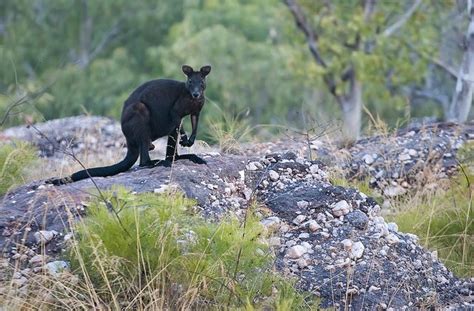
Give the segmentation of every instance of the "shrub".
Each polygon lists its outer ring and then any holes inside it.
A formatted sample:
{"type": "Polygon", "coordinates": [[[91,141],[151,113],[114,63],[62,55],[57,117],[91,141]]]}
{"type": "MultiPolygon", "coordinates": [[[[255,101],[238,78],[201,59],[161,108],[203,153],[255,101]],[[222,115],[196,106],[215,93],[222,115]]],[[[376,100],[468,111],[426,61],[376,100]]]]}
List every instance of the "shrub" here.
{"type": "Polygon", "coordinates": [[[4,194],[11,188],[24,182],[26,175],[26,170],[31,163],[37,158],[35,149],[29,144],[22,142],[13,142],[0,145],[0,195],[4,194]]]}
{"type": "Polygon", "coordinates": [[[77,239],[70,250],[71,270],[80,276],[80,282],[70,292],[74,292],[79,304],[88,307],[101,303],[119,308],[144,309],[180,309],[184,308],[209,309],[248,308],[268,306],[275,308],[282,306],[297,308],[305,305],[305,298],[296,292],[291,284],[272,272],[273,257],[267,244],[263,238],[264,231],[258,220],[250,214],[243,226],[236,218],[225,219],[218,223],[210,223],[187,212],[193,203],[179,195],[133,194],[123,189],[118,188],[106,194],[109,208],[116,211],[110,214],[102,200],[93,201],[89,208],[89,215],[75,227],[77,239]]]}

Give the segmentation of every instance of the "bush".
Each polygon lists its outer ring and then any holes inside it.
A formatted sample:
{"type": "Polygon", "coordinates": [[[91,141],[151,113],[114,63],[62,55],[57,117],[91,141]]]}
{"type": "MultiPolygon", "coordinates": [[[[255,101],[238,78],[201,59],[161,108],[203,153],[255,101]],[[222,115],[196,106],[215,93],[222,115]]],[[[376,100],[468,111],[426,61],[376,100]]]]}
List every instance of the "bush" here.
{"type": "Polygon", "coordinates": [[[4,194],[11,188],[24,182],[25,180],[27,169],[32,162],[37,158],[35,149],[29,144],[22,142],[12,142],[10,143],[0,145],[0,195],[4,194]]]}
{"type": "Polygon", "coordinates": [[[232,218],[216,223],[210,223],[187,212],[193,203],[179,195],[132,194],[124,189],[117,188],[112,192],[106,193],[109,209],[113,208],[116,212],[110,214],[102,200],[94,201],[89,208],[90,215],[75,227],[77,239],[70,250],[71,267],[74,273],[80,276],[80,282],[74,288],[76,303],[87,308],[97,304],[96,300],[116,308],[147,309],[203,309],[251,308],[268,306],[274,308],[284,305],[293,309],[305,306],[303,296],[296,293],[291,284],[272,273],[273,257],[267,244],[263,238],[264,230],[255,216],[249,216],[244,226],[236,219],[232,218]]]}

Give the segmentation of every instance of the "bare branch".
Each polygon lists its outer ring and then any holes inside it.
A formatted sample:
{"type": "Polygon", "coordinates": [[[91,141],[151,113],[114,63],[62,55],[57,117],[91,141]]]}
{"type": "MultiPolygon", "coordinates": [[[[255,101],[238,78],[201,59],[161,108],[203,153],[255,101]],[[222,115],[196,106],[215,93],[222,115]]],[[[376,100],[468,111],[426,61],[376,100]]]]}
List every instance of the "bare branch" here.
{"type": "Polygon", "coordinates": [[[434,91],[425,89],[420,90],[415,88],[412,92],[413,96],[426,98],[429,99],[433,100],[439,103],[442,107],[446,107],[449,103],[449,99],[446,95],[440,94],[434,91]]]}
{"type": "Polygon", "coordinates": [[[377,0],[365,0],[364,11],[364,19],[366,22],[370,20],[373,14],[377,0]]]}
{"type": "Polygon", "coordinates": [[[302,10],[300,5],[294,0],[284,0],[285,4],[287,5],[295,20],[297,27],[303,32],[305,36],[310,50],[317,63],[323,67],[327,69],[327,65],[320,55],[317,44],[318,36],[314,31],[307,21],[305,16],[302,10]]]}
{"type": "Polygon", "coordinates": [[[27,93],[21,97],[17,99],[8,105],[0,121],[0,127],[4,125],[9,117],[14,114],[14,110],[19,107],[28,103],[42,96],[47,90],[52,85],[50,84],[33,93],[27,93]]]}
{"type": "Polygon", "coordinates": [[[455,69],[450,66],[439,59],[430,57],[429,60],[439,68],[442,69],[452,76],[453,79],[457,79],[458,77],[458,75],[455,69]]]}
{"type": "Polygon", "coordinates": [[[439,68],[450,74],[453,79],[457,79],[458,78],[458,74],[456,70],[449,65],[445,63],[441,60],[418,50],[414,45],[409,42],[405,42],[408,47],[414,52],[418,54],[419,56],[428,60],[438,67],[439,68]]]}
{"type": "Polygon", "coordinates": [[[423,0],[415,0],[413,4],[400,18],[400,19],[386,29],[385,30],[382,34],[384,37],[388,37],[392,35],[402,27],[409,19],[414,13],[420,5],[422,1],[423,0]]]}
{"type": "Polygon", "coordinates": [[[0,127],[4,125],[9,116],[12,115],[14,109],[28,102],[29,100],[28,95],[26,94],[13,102],[7,106],[6,110],[0,122],[0,127]]]}

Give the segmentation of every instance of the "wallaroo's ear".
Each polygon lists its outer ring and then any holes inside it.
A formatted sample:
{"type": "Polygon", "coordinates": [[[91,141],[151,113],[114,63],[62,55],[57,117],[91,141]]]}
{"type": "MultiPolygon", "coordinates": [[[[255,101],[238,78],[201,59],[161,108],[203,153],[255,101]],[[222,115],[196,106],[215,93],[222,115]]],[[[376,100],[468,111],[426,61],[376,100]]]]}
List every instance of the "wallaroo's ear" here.
{"type": "Polygon", "coordinates": [[[183,65],[182,68],[183,73],[187,75],[188,76],[194,72],[193,68],[191,66],[187,65],[183,65]]]}
{"type": "Polygon", "coordinates": [[[210,72],[211,71],[211,67],[212,66],[209,65],[201,67],[200,72],[203,77],[207,76],[210,72]]]}

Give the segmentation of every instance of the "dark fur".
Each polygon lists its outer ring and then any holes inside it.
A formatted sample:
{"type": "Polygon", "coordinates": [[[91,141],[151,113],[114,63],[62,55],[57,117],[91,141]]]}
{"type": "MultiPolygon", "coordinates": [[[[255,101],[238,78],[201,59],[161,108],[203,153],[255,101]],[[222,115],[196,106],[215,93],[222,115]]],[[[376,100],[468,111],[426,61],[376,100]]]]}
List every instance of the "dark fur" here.
{"type": "Polygon", "coordinates": [[[199,115],[204,103],[205,78],[211,70],[211,66],[204,66],[199,71],[195,71],[189,66],[185,65],[181,68],[188,78],[186,82],[164,79],[152,80],[141,85],[131,94],[124,104],[121,120],[122,131],[125,136],[127,144],[127,153],[124,159],[115,165],[93,168],[76,172],[69,177],[53,179],[47,182],[57,185],[97,176],[111,176],[129,170],[140,156],[140,166],[149,167],[157,165],[170,166],[174,160],[187,159],[200,164],[206,164],[204,160],[193,154],[178,155],[176,151],[176,144],[179,132],[181,136],[179,143],[183,146],[189,147],[193,145],[196,137],[199,115]],[[151,160],[148,151],[154,149],[152,141],[168,135],[168,142],[165,160],[151,160]],[[187,115],[191,115],[192,131],[189,139],[181,126],[181,119],[187,115]]]}

